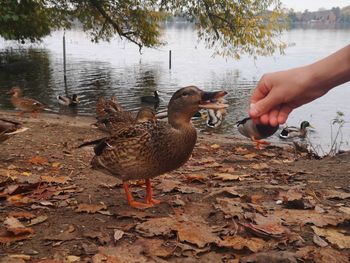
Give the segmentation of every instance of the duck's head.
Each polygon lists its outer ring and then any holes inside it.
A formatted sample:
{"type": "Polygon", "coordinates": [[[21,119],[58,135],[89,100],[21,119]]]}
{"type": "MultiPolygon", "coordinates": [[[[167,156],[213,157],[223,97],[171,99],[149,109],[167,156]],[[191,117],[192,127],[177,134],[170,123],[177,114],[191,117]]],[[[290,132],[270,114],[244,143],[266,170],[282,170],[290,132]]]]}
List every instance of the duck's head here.
{"type": "Polygon", "coordinates": [[[6,93],[9,94],[15,97],[18,97],[22,95],[22,91],[20,87],[19,86],[15,86],[13,87],[6,93]]]}
{"type": "Polygon", "coordinates": [[[314,127],[307,121],[303,121],[300,126],[300,129],[304,130],[305,129],[309,127],[312,128],[314,127]]]}
{"type": "Polygon", "coordinates": [[[207,92],[203,91],[195,86],[189,86],[180,89],[174,93],[169,102],[168,107],[168,119],[170,124],[175,127],[184,125],[189,123],[193,115],[201,109],[219,109],[224,108],[227,106],[226,104],[218,103],[218,99],[226,95],[228,93],[224,91],[211,92],[207,92]]]}
{"type": "Polygon", "coordinates": [[[79,103],[79,99],[77,95],[78,94],[73,94],[72,97],[72,102],[75,103],[79,103]]]}
{"type": "Polygon", "coordinates": [[[138,112],[136,118],[136,122],[138,123],[150,121],[156,121],[156,116],[154,110],[149,107],[142,107],[138,112]]]}

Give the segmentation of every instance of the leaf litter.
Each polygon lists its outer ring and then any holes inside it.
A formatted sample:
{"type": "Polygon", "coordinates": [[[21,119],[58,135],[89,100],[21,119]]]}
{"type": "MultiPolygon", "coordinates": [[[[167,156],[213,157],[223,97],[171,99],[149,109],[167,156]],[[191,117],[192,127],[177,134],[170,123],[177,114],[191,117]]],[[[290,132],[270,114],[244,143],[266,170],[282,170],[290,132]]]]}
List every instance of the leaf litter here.
{"type": "MultiPolygon", "coordinates": [[[[27,255],[36,262],[229,262],[295,262],[299,261],[320,262],[349,262],[348,223],[350,219],[350,207],[349,194],[346,189],[334,188],[334,183],[319,175],[318,161],[310,160],[292,150],[278,147],[269,147],[260,151],[247,144],[229,140],[201,139],[191,158],[182,168],[152,180],[155,196],[162,201],[160,205],[144,210],[133,209],[127,205],[120,182],[106,175],[95,172],[88,166],[92,153],[88,150],[77,150],[67,145],[97,137],[98,131],[90,130],[90,126],[68,125],[61,126],[67,135],[58,136],[57,125],[50,120],[45,126],[49,133],[43,134],[38,131],[43,128],[37,123],[30,123],[32,135],[39,136],[35,139],[19,136],[4,144],[4,153],[15,154],[15,158],[3,161],[0,155],[0,201],[3,206],[0,211],[3,224],[0,230],[0,243],[5,244],[4,255],[10,260],[10,256],[19,262],[28,260],[27,255]],[[21,142],[32,146],[21,154],[15,147],[21,142]],[[314,188],[317,181],[322,181],[322,189],[314,188]],[[306,163],[301,168],[292,168],[301,164],[296,159],[306,163]]],[[[144,185],[130,183],[135,199],[144,199],[144,185]]],[[[347,185],[343,182],[337,185],[347,185]]]]}

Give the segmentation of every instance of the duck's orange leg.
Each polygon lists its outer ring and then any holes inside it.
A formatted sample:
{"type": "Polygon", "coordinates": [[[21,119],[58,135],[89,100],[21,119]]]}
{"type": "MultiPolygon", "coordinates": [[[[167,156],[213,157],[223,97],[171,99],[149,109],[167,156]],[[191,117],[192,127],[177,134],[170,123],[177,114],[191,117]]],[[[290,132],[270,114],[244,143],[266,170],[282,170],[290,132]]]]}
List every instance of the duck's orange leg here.
{"type": "Polygon", "coordinates": [[[260,150],[261,149],[262,149],[261,145],[269,145],[272,143],[263,140],[259,140],[254,138],[253,136],[252,139],[252,140],[255,144],[256,149],[260,150]]]}
{"type": "Polygon", "coordinates": [[[124,182],[123,185],[124,190],[127,198],[128,204],[132,207],[141,209],[148,208],[153,206],[153,204],[144,203],[138,202],[134,200],[132,194],[130,193],[128,184],[124,182]]]}
{"type": "Polygon", "coordinates": [[[153,192],[151,184],[150,179],[147,179],[145,180],[146,184],[146,203],[149,204],[153,204],[151,205],[158,204],[162,201],[154,199],[153,198],[153,192]]]}

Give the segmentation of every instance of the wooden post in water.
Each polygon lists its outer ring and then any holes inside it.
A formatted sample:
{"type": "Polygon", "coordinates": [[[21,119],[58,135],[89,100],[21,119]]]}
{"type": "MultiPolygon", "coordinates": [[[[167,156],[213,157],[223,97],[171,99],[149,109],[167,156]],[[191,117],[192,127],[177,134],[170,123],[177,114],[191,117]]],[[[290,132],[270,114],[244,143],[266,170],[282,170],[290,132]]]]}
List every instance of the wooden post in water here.
{"type": "Polygon", "coordinates": [[[65,36],[65,32],[64,30],[63,41],[63,60],[64,74],[64,78],[66,81],[66,47],[65,36]]]}
{"type": "Polygon", "coordinates": [[[172,53],[171,55],[172,51],[170,49],[169,51],[169,69],[171,69],[172,65],[172,53]]]}

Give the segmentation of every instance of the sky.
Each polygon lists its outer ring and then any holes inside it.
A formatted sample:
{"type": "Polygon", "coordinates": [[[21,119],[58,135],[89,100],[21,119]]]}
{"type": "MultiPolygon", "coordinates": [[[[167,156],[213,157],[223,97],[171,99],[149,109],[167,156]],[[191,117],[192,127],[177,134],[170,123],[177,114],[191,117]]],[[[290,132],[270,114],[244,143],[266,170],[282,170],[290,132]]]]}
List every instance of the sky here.
{"type": "Polygon", "coordinates": [[[296,11],[304,11],[306,8],[310,11],[316,11],[320,8],[324,8],[329,9],[337,6],[342,7],[350,5],[350,0],[281,0],[284,6],[288,8],[292,8],[296,11]]]}

